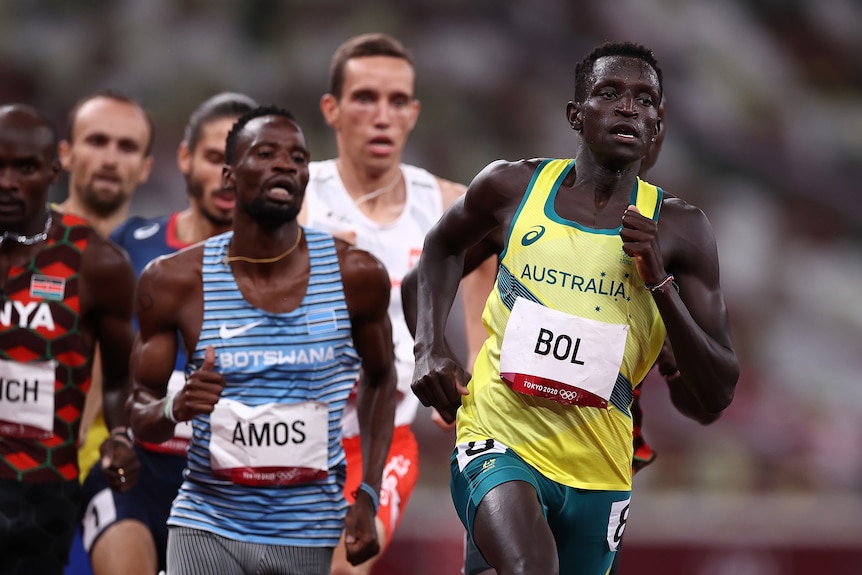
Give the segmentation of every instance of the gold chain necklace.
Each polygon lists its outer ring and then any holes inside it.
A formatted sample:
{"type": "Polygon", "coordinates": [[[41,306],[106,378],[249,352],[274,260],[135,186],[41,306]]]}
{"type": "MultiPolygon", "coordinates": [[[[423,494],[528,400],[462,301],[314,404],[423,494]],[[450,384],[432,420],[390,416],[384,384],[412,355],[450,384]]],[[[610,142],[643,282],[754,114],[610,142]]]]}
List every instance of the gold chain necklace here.
{"type": "Polygon", "coordinates": [[[280,255],[268,258],[254,258],[243,256],[231,256],[225,255],[224,260],[224,264],[226,265],[232,262],[239,261],[256,264],[263,264],[274,263],[283,259],[295,250],[298,246],[302,237],[302,228],[300,227],[297,234],[296,240],[292,246],[282,253],[280,255]]]}

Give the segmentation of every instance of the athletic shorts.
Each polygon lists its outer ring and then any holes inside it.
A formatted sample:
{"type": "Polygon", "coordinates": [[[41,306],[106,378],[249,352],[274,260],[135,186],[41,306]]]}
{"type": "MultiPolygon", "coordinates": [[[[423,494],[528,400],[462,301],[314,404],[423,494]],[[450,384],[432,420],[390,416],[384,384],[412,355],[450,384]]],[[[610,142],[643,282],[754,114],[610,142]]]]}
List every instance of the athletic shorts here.
{"type": "Polygon", "coordinates": [[[144,524],[152,534],[156,548],[159,568],[164,570],[166,563],[167,533],[167,521],[172,503],[183,480],[183,473],[186,463],[186,457],[149,451],[138,445],[134,446],[141,465],[138,483],[128,492],[121,494],[112,490],[103,477],[100,465],[93,466],[84,484],[82,504],[83,516],[81,520],[82,536],[85,550],[89,553],[97,540],[107,527],[121,520],[136,520],[144,524]]]}
{"type": "MultiPolygon", "coordinates": [[[[382,479],[380,497],[380,505],[376,516],[382,521],[386,535],[385,547],[391,540],[418,480],[419,468],[418,444],[410,425],[394,427],[392,441],[382,479]]],[[[362,465],[360,436],[342,439],[347,459],[347,474],[344,489],[345,498],[352,504],[355,500],[355,494],[362,480],[362,465]]]]}
{"type": "Polygon", "coordinates": [[[477,509],[484,496],[495,487],[510,481],[523,481],[533,486],[555,539],[559,557],[560,572],[582,575],[605,575],[610,567],[627,521],[631,491],[608,491],[579,489],[563,485],[548,479],[506,446],[490,439],[457,445],[451,458],[451,491],[456,510],[467,531],[468,537],[473,538],[473,523],[477,509]]]}
{"type": "Polygon", "coordinates": [[[168,546],[169,574],[174,575],[211,575],[223,573],[236,573],[278,575],[330,575],[333,547],[305,547],[282,545],[268,545],[230,539],[206,531],[185,527],[171,526],[168,546]]]}
{"type": "Polygon", "coordinates": [[[77,479],[56,483],[25,483],[17,480],[5,479],[0,480],[0,572],[6,575],[62,575],[67,562],[77,520],[81,486],[77,479]]]}

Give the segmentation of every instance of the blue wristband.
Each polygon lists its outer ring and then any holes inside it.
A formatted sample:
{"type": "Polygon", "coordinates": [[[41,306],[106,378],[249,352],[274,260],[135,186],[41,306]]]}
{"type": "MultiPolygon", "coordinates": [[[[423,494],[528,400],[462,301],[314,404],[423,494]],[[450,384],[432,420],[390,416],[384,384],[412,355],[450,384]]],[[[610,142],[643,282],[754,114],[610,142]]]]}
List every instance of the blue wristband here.
{"type": "Polygon", "coordinates": [[[379,495],[368,483],[362,482],[357,490],[354,494],[354,499],[358,494],[360,490],[368,494],[372,501],[373,508],[375,515],[379,508],[379,495]]]}

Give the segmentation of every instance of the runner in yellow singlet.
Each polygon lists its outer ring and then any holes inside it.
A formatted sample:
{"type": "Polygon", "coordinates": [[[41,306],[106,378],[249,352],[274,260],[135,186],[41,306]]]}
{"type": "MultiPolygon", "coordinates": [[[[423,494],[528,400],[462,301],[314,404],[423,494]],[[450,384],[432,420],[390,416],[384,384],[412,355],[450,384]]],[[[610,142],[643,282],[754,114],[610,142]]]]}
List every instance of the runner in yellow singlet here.
{"type": "Polygon", "coordinates": [[[457,412],[457,444],[452,457],[452,494],[459,516],[483,555],[499,574],[522,573],[603,575],[609,569],[626,524],[632,472],[632,393],[658,357],[665,334],[676,352],[682,382],[707,413],[719,413],[730,404],[739,372],[719,280],[717,251],[710,223],[701,210],[636,177],[640,163],[659,130],[658,104],[662,96],[662,73],[651,51],[633,43],[600,45],[576,67],[575,99],[567,105],[567,119],[584,140],[574,159],[493,162],[473,180],[464,198],[447,211],[428,236],[419,266],[418,313],[414,393],[451,421],[457,412]],[[447,353],[442,330],[464,265],[464,253],[481,240],[495,242],[501,255],[497,280],[482,317],[489,333],[467,388],[463,371],[447,353]]]}

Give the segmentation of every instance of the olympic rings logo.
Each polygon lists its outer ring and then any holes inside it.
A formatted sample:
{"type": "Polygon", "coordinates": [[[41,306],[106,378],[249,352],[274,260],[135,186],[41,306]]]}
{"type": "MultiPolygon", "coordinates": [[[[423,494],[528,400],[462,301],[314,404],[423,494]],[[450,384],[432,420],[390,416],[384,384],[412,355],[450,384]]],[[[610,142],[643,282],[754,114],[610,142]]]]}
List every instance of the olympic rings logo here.
{"type": "Polygon", "coordinates": [[[577,392],[569,390],[560,390],[559,393],[560,398],[567,401],[571,401],[577,398],[577,392]]]}

